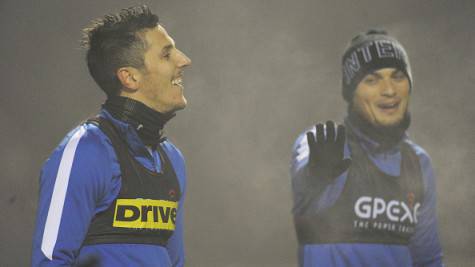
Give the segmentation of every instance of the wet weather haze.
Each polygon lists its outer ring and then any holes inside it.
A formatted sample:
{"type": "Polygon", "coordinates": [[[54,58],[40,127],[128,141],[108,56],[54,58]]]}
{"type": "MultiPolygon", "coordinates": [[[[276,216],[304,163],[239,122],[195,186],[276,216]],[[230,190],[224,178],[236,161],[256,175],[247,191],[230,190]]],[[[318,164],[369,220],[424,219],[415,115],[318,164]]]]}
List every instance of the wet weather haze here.
{"type": "Polygon", "coordinates": [[[34,228],[41,166],[66,133],[81,121],[97,112],[105,96],[89,75],[85,62],[85,51],[80,48],[81,31],[93,18],[144,2],[159,16],[161,22],[176,42],[177,47],[194,61],[184,74],[185,92],[189,105],[166,125],[166,134],[183,152],[187,165],[188,181],[185,208],[185,238],[187,266],[297,266],[297,245],[291,215],[292,206],[289,167],[292,145],[299,133],[316,122],[331,119],[341,122],[346,114],[346,104],[341,95],[340,58],[347,43],[354,35],[371,27],[384,28],[404,45],[411,61],[414,83],[409,109],[412,113],[411,137],[430,153],[437,177],[439,226],[447,266],[470,266],[475,258],[474,204],[475,200],[475,103],[475,2],[471,0],[332,1],[288,0],[266,1],[237,0],[135,1],[116,0],[92,1],[24,1],[0,0],[1,53],[0,70],[2,83],[0,113],[1,178],[0,183],[0,266],[29,266],[32,236],[34,228]]]}

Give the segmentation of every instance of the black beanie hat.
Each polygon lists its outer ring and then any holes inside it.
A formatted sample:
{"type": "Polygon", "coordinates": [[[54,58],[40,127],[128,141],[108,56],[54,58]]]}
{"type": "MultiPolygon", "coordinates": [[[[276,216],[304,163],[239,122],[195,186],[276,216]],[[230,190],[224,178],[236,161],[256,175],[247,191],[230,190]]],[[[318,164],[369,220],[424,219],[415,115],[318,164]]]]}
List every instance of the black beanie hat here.
{"type": "Polygon", "coordinates": [[[359,82],[368,74],[382,68],[395,68],[400,70],[408,77],[411,89],[413,84],[410,66],[407,54],[402,45],[394,38],[388,35],[386,31],[382,30],[373,29],[358,35],[352,39],[342,58],[342,93],[345,100],[349,103],[352,101],[353,94],[359,82]]]}

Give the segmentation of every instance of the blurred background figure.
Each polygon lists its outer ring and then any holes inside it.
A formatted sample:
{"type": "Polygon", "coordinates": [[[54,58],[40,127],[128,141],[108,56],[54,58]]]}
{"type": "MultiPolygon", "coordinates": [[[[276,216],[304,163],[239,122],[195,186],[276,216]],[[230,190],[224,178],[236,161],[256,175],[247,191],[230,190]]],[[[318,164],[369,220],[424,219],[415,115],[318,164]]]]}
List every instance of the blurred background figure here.
{"type": "Polygon", "coordinates": [[[342,58],[342,94],[348,105],[344,125],[337,125],[332,121],[321,123],[300,135],[295,144],[291,169],[294,203],[293,214],[299,245],[299,266],[359,266],[363,267],[392,266],[426,266],[437,267],[442,266],[442,252],[438,235],[435,178],[429,156],[422,148],[410,140],[406,132],[410,125],[409,100],[412,89],[412,76],[407,53],[399,42],[382,30],[371,30],[354,37],[342,58]]]}

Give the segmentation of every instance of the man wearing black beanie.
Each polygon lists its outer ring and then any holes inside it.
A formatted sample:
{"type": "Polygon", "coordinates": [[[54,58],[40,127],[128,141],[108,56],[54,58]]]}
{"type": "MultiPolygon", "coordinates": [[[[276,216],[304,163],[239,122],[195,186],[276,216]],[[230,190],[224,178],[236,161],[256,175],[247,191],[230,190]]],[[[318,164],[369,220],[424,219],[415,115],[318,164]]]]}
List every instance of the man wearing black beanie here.
{"type": "Polygon", "coordinates": [[[410,94],[413,87],[413,80],[407,53],[399,42],[382,30],[370,30],[352,39],[342,58],[342,94],[348,105],[348,113],[343,126],[330,121],[320,123],[301,134],[295,143],[292,156],[291,171],[294,202],[293,214],[299,246],[299,266],[346,266],[377,267],[426,266],[435,267],[442,266],[442,253],[438,235],[435,180],[429,156],[423,149],[408,138],[406,131],[411,123],[408,108],[410,94]]]}
{"type": "Polygon", "coordinates": [[[33,239],[32,266],[152,266],[175,267],[184,266],[183,223],[183,205],[186,183],[184,159],[181,153],[170,140],[163,136],[163,126],[174,116],[176,111],[183,109],[187,103],[183,93],[183,71],[192,61],[176,47],[174,41],[160,24],[158,18],[146,5],[122,9],[118,14],[109,14],[92,22],[91,26],[84,30],[84,43],[87,50],[86,59],[90,74],[108,97],[97,116],[86,121],[71,131],[52,153],[43,166],[40,179],[40,192],[35,233],[33,239]]]}

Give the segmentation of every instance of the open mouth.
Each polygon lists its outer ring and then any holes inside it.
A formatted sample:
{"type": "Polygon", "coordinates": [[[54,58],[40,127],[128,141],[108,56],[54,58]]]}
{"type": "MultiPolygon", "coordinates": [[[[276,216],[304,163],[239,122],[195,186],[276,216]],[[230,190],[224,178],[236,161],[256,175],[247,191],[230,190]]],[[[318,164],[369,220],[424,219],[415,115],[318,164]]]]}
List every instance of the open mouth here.
{"type": "Polygon", "coordinates": [[[178,86],[182,88],[182,89],[184,88],[183,83],[183,81],[182,77],[179,77],[172,80],[172,85],[178,86]]]}
{"type": "Polygon", "coordinates": [[[377,104],[377,107],[381,110],[385,112],[393,112],[397,110],[400,104],[400,101],[398,101],[394,102],[382,103],[377,104]]]}

